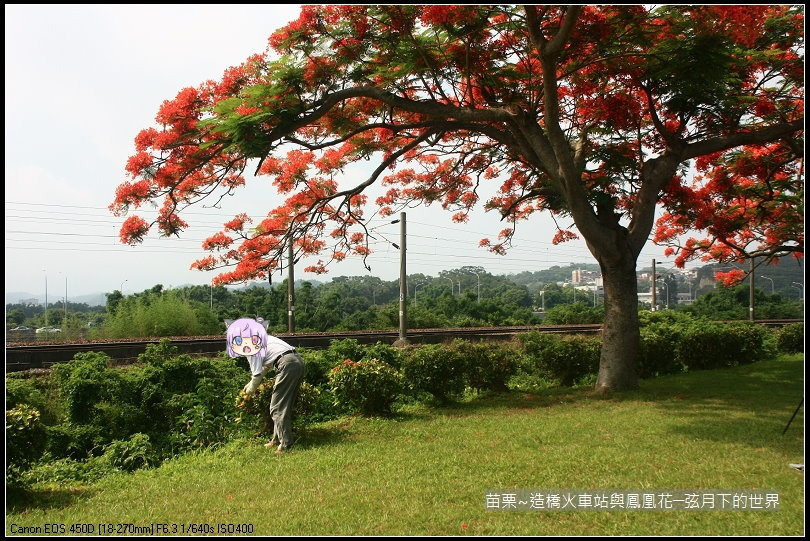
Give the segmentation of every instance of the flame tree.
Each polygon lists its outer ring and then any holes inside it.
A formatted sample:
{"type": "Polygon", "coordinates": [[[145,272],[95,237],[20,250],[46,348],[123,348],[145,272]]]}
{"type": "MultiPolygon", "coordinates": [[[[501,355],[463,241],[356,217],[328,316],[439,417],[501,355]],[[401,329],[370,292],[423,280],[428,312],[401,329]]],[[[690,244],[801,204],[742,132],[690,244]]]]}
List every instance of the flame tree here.
{"type": "MultiPolygon", "coordinates": [[[[285,201],[257,224],[241,213],[202,244],[211,253],[191,266],[203,270],[222,268],[217,283],[232,283],[265,276],[281,265],[286,241],[291,239],[298,254],[323,256],[309,271],[323,272],[331,261],[370,254],[363,210],[374,202],[382,213],[394,213],[407,203],[438,203],[462,223],[477,204],[501,214],[505,225],[495,238],[481,240],[482,247],[503,254],[517,226],[542,210],[574,224],[573,231],[559,226],[554,243],[581,236],[600,266],[604,280],[606,316],[597,389],[604,392],[637,387],[636,360],[639,344],[636,283],[636,259],[653,232],[658,205],[668,212],[655,232],[662,242],[674,242],[680,233],[715,217],[710,234],[729,242],[748,229],[762,195],[769,195],[767,215],[774,219],[760,249],[802,251],[802,241],[786,223],[796,219],[797,162],[803,145],[803,14],[802,6],[664,6],[649,11],[643,6],[320,5],[303,7],[299,18],[270,36],[268,51],[226,71],[220,80],[185,89],[159,107],[155,126],[143,130],[135,139],[136,152],[126,164],[131,179],[119,185],[111,210],[120,216],[148,201],[161,207],[152,224],[135,214],[127,217],[120,230],[123,243],[138,243],[153,226],[163,235],[178,234],[187,227],[179,212],[207,197],[229,195],[245,183],[245,172],[269,177],[285,201]],[[377,168],[358,182],[336,181],[348,165],[366,159],[377,168]],[[745,190],[751,199],[744,209],[731,213],[727,199],[739,200],[745,190]],[[385,186],[384,196],[369,202],[365,190],[374,184],[385,186]],[[688,181],[691,166],[704,174],[701,186],[688,181]],[[495,196],[481,197],[482,186],[496,182],[495,196]]],[[[689,240],[682,261],[726,244],[689,240]]]]}

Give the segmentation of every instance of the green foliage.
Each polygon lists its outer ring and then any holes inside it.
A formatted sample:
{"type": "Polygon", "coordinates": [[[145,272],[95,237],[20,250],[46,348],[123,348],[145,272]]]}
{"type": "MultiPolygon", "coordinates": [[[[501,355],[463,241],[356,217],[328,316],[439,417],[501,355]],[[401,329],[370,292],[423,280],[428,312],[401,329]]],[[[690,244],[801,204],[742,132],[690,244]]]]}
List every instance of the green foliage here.
{"type": "Polygon", "coordinates": [[[365,346],[362,355],[361,360],[370,359],[377,359],[397,369],[401,369],[403,354],[401,349],[390,345],[378,342],[373,345],[369,345],[365,346]]]}
{"type": "Polygon", "coordinates": [[[748,364],[760,359],[772,358],[776,352],[768,350],[768,340],[772,333],[768,328],[753,322],[730,322],[725,324],[725,330],[729,335],[729,341],[735,345],[737,352],[737,364],[748,364]]]}
{"type": "MultiPolygon", "coordinates": [[[[294,407],[293,426],[300,427],[308,424],[330,420],[346,412],[346,410],[335,405],[335,397],[329,388],[316,386],[304,380],[299,387],[294,407]]],[[[273,433],[274,423],[270,413],[270,406],[272,397],[274,378],[265,378],[252,395],[246,395],[243,391],[239,391],[235,404],[238,415],[235,420],[244,427],[255,427],[259,433],[267,437],[271,437],[273,433]]]]}
{"type": "Polygon", "coordinates": [[[194,392],[176,395],[171,400],[171,404],[178,412],[175,418],[175,429],[171,434],[175,449],[184,450],[207,447],[226,441],[232,424],[238,414],[231,400],[225,400],[225,396],[233,396],[235,390],[231,388],[229,393],[220,386],[222,382],[212,378],[201,378],[197,382],[194,392]]]}
{"type": "Polygon", "coordinates": [[[52,460],[42,461],[31,468],[24,478],[30,483],[50,483],[60,485],[67,485],[75,483],[91,483],[97,481],[107,475],[113,474],[115,470],[108,461],[99,456],[83,460],[78,460],[71,458],[64,458],[52,460]]]}
{"type": "Polygon", "coordinates": [[[329,375],[329,384],[338,406],[369,415],[390,413],[393,402],[403,390],[402,376],[396,369],[377,359],[371,358],[357,362],[347,359],[342,363],[333,368],[329,375]]]}
{"type": "Polygon", "coordinates": [[[468,386],[476,390],[488,390],[501,392],[508,390],[507,383],[517,370],[517,352],[508,345],[483,342],[473,342],[465,340],[456,339],[449,345],[449,349],[455,353],[458,357],[465,360],[465,370],[468,386]]]}
{"type": "Polygon", "coordinates": [[[274,378],[268,378],[266,376],[258,386],[253,394],[249,395],[240,390],[236,399],[235,405],[240,415],[235,419],[239,422],[251,424],[253,419],[259,419],[259,432],[268,437],[272,436],[274,429],[274,422],[270,414],[270,407],[274,382],[274,378]]]}
{"type": "Polygon", "coordinates": [[[160,366],[167,361],[178,355],[179,348],[171,344],[171,340],[164,338],[157,344],[147,344],[144,353],[138,355],[138,362],[150,364],[156,366],[160,366]]]}
{"type": "Polygon", "coordinates": [[[40,418],[40,412],[35,408],[25,404],[21,404],[6,411],[6,479],[7,485],[15,488],[23,486],[22,474],[34,464],[44,452],[46,443],[46,433],[40,418]]]}
{"type": "Polygon", "coordinates": [[[519,337],[524,353],[528,358],[527,362],[530,373],[536,377],[555,380],[564,386],[570,386],[590,374],[598,373],[598,369],[601,346],[601,339],[577,335],[573,336],[561,336],[531,331],[519,337]]]}
{"type": "Polygon", "coordinates": [[[67,408],[67,421],[77,423],[91,423],[96,413],[94,406],[101,401],[107,399],[111,396],[111,390],[120,376],[118,372],[109,371],[107,364],[110,359],[105,353],[87,352],[74,355],[72,362],[56,364],[53,368],[53,374],[58,383],[67,408]]]}
{"type": "Polygon", "coordinates": [[[644,379],[661,375],[677,373],[684,369],[677,359],[677,349],[673,346],[681,341],[685,330],[666,323],[656,323],[640,328],[640,334],[641,340],[638,361],[638,376],[644,379]]]}
{"type": "Polygon", "coordinates": [[[302,426],[314,423],[328,421],[336,418],[345,413],[343,409],[335,405],[337,400],[330,388],[326,386],[321,387],[315,386],[305,381],[300,385],[294,409],[293,425],[302,426]]]}
{"type": "Polygon", "coordinates": [[[803,323],[794,323],[781,327],[777,332],[777,344],[779,351],[787,353],[804,353],[804,338],[803,323]]]}
{"type": "Polygon", "coordinates": [[[187,299],[179,292],[172,290],[166,291],[148,292],[140,296],[126,297],[118,302],[105,323],[106,333],[111,337],[186,336],[213,334],[221,331],[221,323],[215,318],[208,315],[207,308],[201,303],[187,299]]]}
{"type": "Polygon", "coordinates": [[[767,329],[754,323],[741,322],[735,323],[702,322],[698,325],[693,325],[688,328],[677,347],[679,362],[689,369],[705,369],[726,367],[749,363],[765,352],[765,340],[768,334],[767,329]]]}
{"type": "Polygon", "coordinates": [[[235,396],[246,373],[233,359],[196,359],[187,355],[171,356],[176,350],[166,339],[158,345],[150,346],[140,359],[146,362],[123,369],[107,366],[108,357],[97,353],[78,354],[72,361],[54,366],[53,377],[59,387],[64,411],[63,419],[49,427],[48,451],[55,458],[85,458],[115,440],[125,441],[140,432],[149,436],[156,453],[166,457],[187,449],[216,444],[227,439],[229,426],[237,413],[229,397],[235,396]]]}
{"type": "Polygon", "coordinates": [[[26,404],[32,406],[40,412],[42,422],[47,425],[55,423],[60,413],[60,404],[57,387],[50,378],[35,376],[29,377],[21,372],[6,373],[6,411],[22,404],[26,404]]]}
{"type": "Polygon", "coordinates": [[[325,350],[310,350],[298,348],[297,351],[304,361],[306,366],[306,371],[304,381],[314,386],[322,387],[328,385],[328,374],[331,369],[339,363],[333,354],[325,350]]]}
{"type": "MultiPolygon", "coordinates": [[[[692,314],[714,320],[747,320],[750,308],[750,284],[746,282],[732,287],[719,286],[714,290],[697,298],[694,303],[682,309],[692,314]]],[[[801,303],[785,299],[780,294],[772,295],[766,294],[761,288],[755,288],[754,301],[755,314],[757,319],[803,318],[803,313],[801,303]]],[[[768,273],[775,274],[772,270],[768,273]]]]}
{"type": "Polygon", "coordinates": [[[596,307],[590,306],[583,302],[577,302],[572,304],[561,304],[547,310],[545,316],[544,323],[553,325],[574,324],[599,324],[604,322],[604,306],[600,305],[596,307]]]}
{"type": "Polygon", "coordinates": [[[129,439],[121,441],[115,440],[105,447],[101,459],[109,465],[111,469],[131,472],[140,469],[148,468],[157,465],[160,461],[151,443],[148,435],[141,433],[137,433],[132,435],[129,439]]]}
{"type": "Polygon", "coordinates": [[[365,355],[365,347],[359,343],[356,339],[349,338],[347,339],[332,340],[327,350],[328,357],[332,359],[335,364],[347,359],[358,361],[362,359],[365,355]]]}
{"type": "Polygon", "coordinates": [[[406,352],[402,361],[402,372],[408,385],[416,392],[427,392],[440,402],[447,402],[464,391],[465,385],[465,360],[456,352],[444,346],[436,344],[427,344],[409,348],[406,352]]]}
{"type": "Polygon", "coordinates": [[[77,460],[87,459],[94,452],[110,441],[104,434],[104,428],[96,425],[82,424],[64,422],[59,424],[46,427],[47,439],[47,455],[53,458],[69,458],[77,460]]]}
{"type": "Polygon", "coordinates": [[[679,34],[677,38],[664,39],[658,43],[650,56],[648,68],[652,78],[659,80],[660,92],[668,97],[667,106],[680,113],[695,114],[700,106],[719,107],[737,93],[731,91],[740,82],[733,65],[732,43],[721,35],[689,32],[679,34]]]}
{"type": "Polygon", "coordinates": [[[678,357],[678,345],[683,341],[688,328],[693,325],[700,325],[704,320],[679,311],[667,310],[653,312],[644,310],[639,312],[640,332],[641,339],[638,363],[638,373],[641,378],[648,378],[668,374],[681,372],[684,368],[678,357]]]}
{"type": "Polygon", "coordinates": [[[639,315],[641,326],[641,349],[639,361],[639,375],[644,378],[692,369],[716,368],[748,363],[758,359],[771,357],[775,352],[773,333],[761,325],[749,322],[716,322],[700,317],[694,317],[689,313],[669,310],[656,312],[641,311],[639,315]]]}

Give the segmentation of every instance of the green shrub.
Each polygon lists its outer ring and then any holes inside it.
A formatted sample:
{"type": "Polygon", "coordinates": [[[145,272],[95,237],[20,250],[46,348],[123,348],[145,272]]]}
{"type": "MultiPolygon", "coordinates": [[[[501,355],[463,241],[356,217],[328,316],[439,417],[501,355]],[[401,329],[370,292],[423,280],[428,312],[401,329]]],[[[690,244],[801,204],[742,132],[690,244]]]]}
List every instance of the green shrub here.
{"type": "Polygon", "coordinates": [[[704,324],[690,327],[684,335],[677,349],[679,361],[690,370],[699,369],[710,369],[734,365],[735,351],[733,344],[729,344],[722,323],[712,322],[705,322],[704,324]]]}
{"type": "Polygon", "coordinates": [[[40,419],[40,412],[33,407],[25,404],[20,404],[14,408],[6,411],[6,485],[15,488],[25,486],[21,475],[32,466],[42,455],[45,449],[46,439],[46,433],[40,419]]]}
{"type": "MultiPolygon", "coordinates": [[[[305,381],[300,384],[294,408],[293,425],[299,427],[312,423],[334,419],[345,411],[335,406],[335,398],[330,389],[319,388],[305,381]]],[[[256,391],[250,397],[240,390],[235,403],[238,414],[236,421],[243,426],[256,426],[259,433],[264,436],[271,437],[273,433],[274,423],[270,415],[270,407],[274,382],[274,378],[265,378],[259,385],[256,391]]]]}
{"type": "Polygon", "coordinates": [[[76,423],[92,423],[96,411],[94,405],[111,396],[111,390],[116,384],[118,372],[109,370],[107,364],[110,359],[106,354],[95,352],[86,352],[75,355],[72,361],[55,365],[52,373],[57,382],[62,396],[65,401],[67,420],[76,423]]]}
{"type": "Polygon", "coordinates": [[[105,324],[105,333],[112,337],[187,336],[203,335],[219,331],[221,323],[208,316],[209,310],[201,309],[201,303],[183,297],[182,292],[171,290],[160,293],[134,297],[126,297],[120,301],[114,313],[107,317],[105,324]]]}
{"type": "Polygon", "coordinates": [[[310,384],[305,381],[300,386],[294,409],[293,424],[301,426],[318,422],[328,421],[338,417],[344,412],[335,405],[336,398],[330,389],[315,386],[310,384]]]}
{"type": "Polygon", "coordinates": [[[347,359],[355,361],[360,361],[365,355],[365,348],[356,339],[348,338],[339,340],[332,340],[326,351],[327,358],[333,363],[332,366],[335,366],[347,359]]]}
{"type": "Polygon", "coordinates": [[[176,395],[172,398],[172,404],[178,412],[175,417],[175,429],[171,435],[173,443],[182,450],[207,447],[226,441],[233,422],[236,418],[238,413],[232,400],[226,399],[237,394],[237,388],[222,388],[221,382],[210,378],[201,378],[197,383],[195,390],[191,393],[176,395]]]}
{"type": "Polygon", "coordinates": [[[160,461],[153,448],[149,438],[146,434],[138,433],[133,435],[128,439],[123,441],[115,440],[105,447],[102,457],[102,461],[110,465],[112,469],[130,472],[140,469],[152,467],[160,463],[160,461]]]}
{"type": "Polygon", "coordinates": [[[665,323],[653,323],[640,329],[640,349],[638,363],[638,375],[642,378],[649,378],[661,375],[676,373],[683,371],[683,367],[677,359],[677,347],[686,329],[682,326],[665,323]]]}
{"type": "Polygon", "coordinates": [[[747,322],[724,323],[718,322],[702,322],[688,328],[681,341],[678,345],[678,360],[689,369],[708,369],[734,366],[752,362],[763,355],[765,348],[765,340],[769,333],[767,329],[758,324],[747,322]]]}
{"type": "Polygon", "coordinates": [[[427,392],[440,402],[447,402],[452,398],[463,393],[465,386],[465,361],[459,355],[450,348],[435,344],[426,344],[407,349],[402,360],[402,373],[408,386],[416,392],[427,392]]]}
{"type": "Polygon", "coordinates": [[[306,371],[304,381],[315,387],[323,387],[328,385],[328,375],[332,368],[338,364],[334,359],[334,355],[324,350],[306,350],[298,349],[299,353],[304,361],[306,366],[306,371]]]}
{"type": "Polygon", "coordinates": [[[265,377],[252,395],[248,395],[243,391],[239,391],[236,400],[235,404],[239,414],[237,418],[237,422],[248,424],[255,424],[253,419],[258,419],[259,427],[259,431],[263,436],[271,437],[273,433],[274,423],[270,415],[270,407],[274,382],[274,378],[269,378],[265,377]]]}
{"type": "Polygon", "coordinates": [[[329,375],[330,387],[338,406],[369,415],[390,413],[393,402],[402,391],[403,385],[402,376],[397,370],[383,362],[376,359],[367,359],[356,362],[348,359],[332,369],[329,375]]]}
{"type": "Polygon", "coordinates": [[[531,331],[519,337],[525,354],[533,361],[533,365],[530,369],[533,376],[545,379],[552,379],[558,381],[560,385],[567,386],[573,385],[582,378],[598,372],[601,343],[601,339],[577,335],[571,336],[561,336],[531,331]]]}
{"type": "Polygon", "coordinates": [[[129,401],[113,398],[109,400],[101,400],[94,405],[94,419],[92,424],[103,429],[105,434],[109,440],[124,439],[138,432],[151,429],[152,421],[138,402],[129,401]]]}
{"type": "Polygon", "coordinates": [[[481,342],[473,342],[456,338],[448,347],[460,358],[465,360],[465,372],[468,385],[472,388],[478,390],[488,390],[501,392],[508,390],[507,383],[517,370],[517,353],[507,345],[481,342]]]}
{"type": "Polygon", "coordinates": [[[160,366],[177,355],[179,351],[178,347],[171,344],[171,340],[163,337],[158,344],[147,344],[144,353],[138,355],[138,361],[147,364],[152,364],[156,366],[160,366]]]}
{"type": "Polygon", "coordinates": [[[46,425],[56,423],[62,409],[57,389],[49,376],[37,376],[27,377],[18,371],[6,374],[6,411],[22,404],[27,404],[39,410],[42,423],[46,425]]]}
{"type": "Polygon", "coordinates": [[[728,341],[735,345],[737,351],[736,356],[736,364],[748,364],[760,359],[767,358],[773,352],[767,352],[765,347],[767,339],[771,333],[769,329],[759,324],[751,322],[733,322],[725,324],[725,331],[729,336],[728,341]]]}
{"type": "Polygon", "coordinates": [[[803,321],[782,326],[776,333],[778,350],[787,353],[804,353],[803,339],[804,341],[803,321]]]}
{"type": "Polygon", "coordinates": [[[55,459],[66,458],[80,460],[88,458],[92,453],[110,441],[103,435],[104,431],[102,427],[91,425],[66,422],[46,427],[47,441],[46,452],[55,459]]]}
{"type": "Polygon", "coordinates": [[[373,345],[368,345],[363,348],[361,360],[376,359],[381,361],[394,368],[400,370],[402,363],[402,349],[386,344],[378,342],[373,345]]]}

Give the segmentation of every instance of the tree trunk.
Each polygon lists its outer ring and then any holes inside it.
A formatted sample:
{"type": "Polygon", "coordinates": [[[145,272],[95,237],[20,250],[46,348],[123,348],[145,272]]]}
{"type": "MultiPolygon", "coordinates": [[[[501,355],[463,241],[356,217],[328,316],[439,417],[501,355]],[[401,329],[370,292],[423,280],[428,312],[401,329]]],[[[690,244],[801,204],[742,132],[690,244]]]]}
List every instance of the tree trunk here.
{"type": "Polygon", "coordinates": [[[640,339],[636,269],[636,258],[628,252],[618,256],[614,253],[609,262],[602,258],[598,258],[602,274],[604,291],[605,319],[603,326],[602,344],[598,377],[595,387],[596,391],[603,393],[638,388],[638,380],[636,367],[640,346],[640,339]]]}

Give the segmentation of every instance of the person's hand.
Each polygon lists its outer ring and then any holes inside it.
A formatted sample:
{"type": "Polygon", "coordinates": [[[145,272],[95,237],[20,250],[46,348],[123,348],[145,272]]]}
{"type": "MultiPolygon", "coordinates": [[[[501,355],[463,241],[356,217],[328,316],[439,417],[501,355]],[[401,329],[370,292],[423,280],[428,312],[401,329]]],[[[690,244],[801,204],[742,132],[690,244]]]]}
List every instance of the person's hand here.
{"type": "Polygon", "coordinates": [[[258,374],[257,376],[253,376],[249,383],[244,386],[243,390],[247,395],[251,395],[255,392],[259,385],[262,380],[263,376],[258,374]]]}

